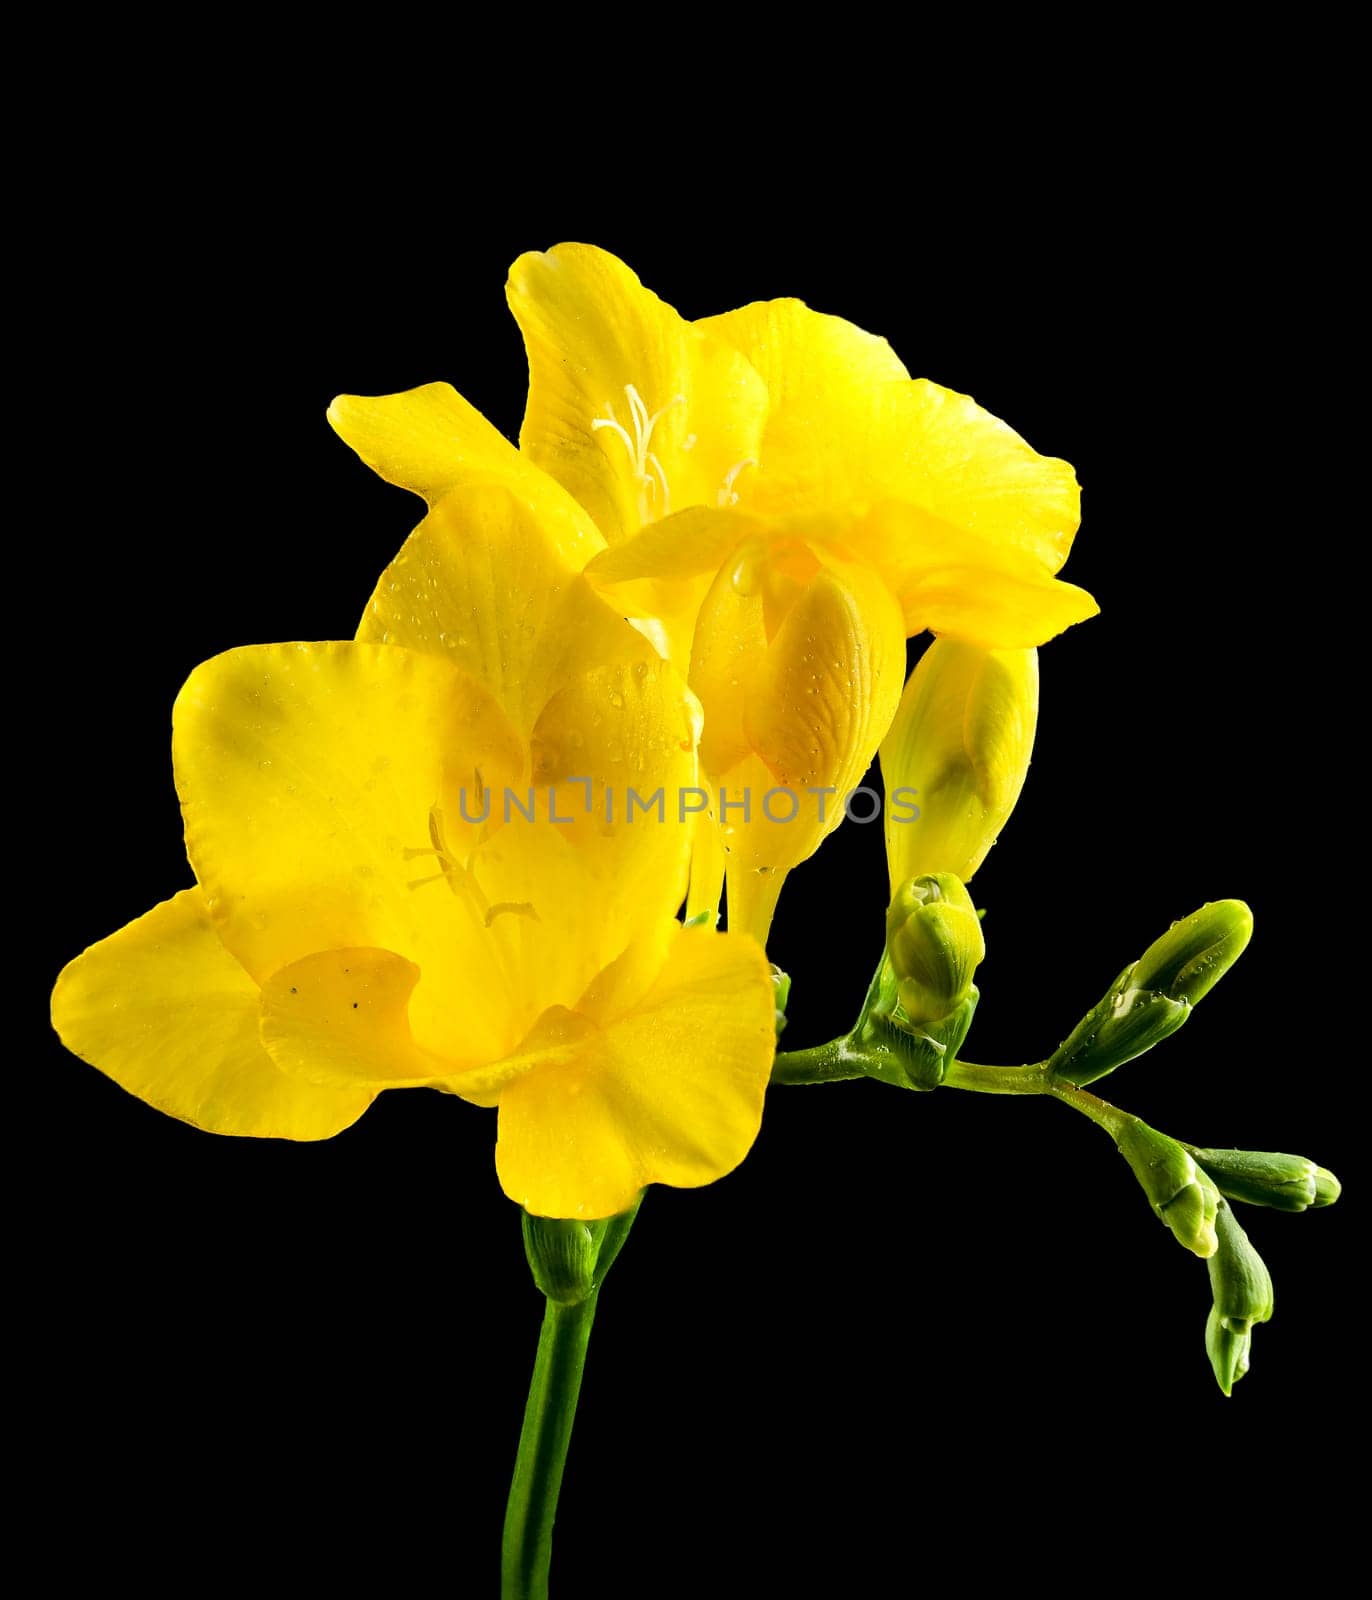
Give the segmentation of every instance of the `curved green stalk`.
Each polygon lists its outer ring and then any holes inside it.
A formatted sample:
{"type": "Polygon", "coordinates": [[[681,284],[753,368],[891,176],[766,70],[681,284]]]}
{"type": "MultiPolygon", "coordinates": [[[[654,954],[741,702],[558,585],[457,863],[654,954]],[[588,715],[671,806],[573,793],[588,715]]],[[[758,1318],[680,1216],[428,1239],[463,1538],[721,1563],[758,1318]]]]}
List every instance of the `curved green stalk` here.
{"type": "Polygon", "coordinates": [[[989,1066],[954,1060],[945,1070],[943,1086],[983,1093],[1014,1095],[1033,1095],[1051,1092],[1048,1079],[1048,1064],[1043,1062],[1020,1066],[989,1066]]]}
{"type": "Polygon", "coordinates": [[[845,1036],[814,1047],[778,1053],[775,1058],[771,1078],[773,1084],[810,1084],[855,1079],[865,1075],[867,1060],[865,1053],[852,1047],[849,1036],[845,1036]]]}
{"type": "MultiPolygon", "coordinates": [[[[1015,1066],[994,1066],[956,1060],[947,1065],[941,1086],[973,1092],[1003,1095],[1049,1095],[1074,1108],[1117,1138],[1125,1125],[1137,1120],[1094,1094],[1052,1076],[1048,1061],[1015,1066]]],[[[878,1074],[870,1070],[882,1064],[881,1047],[857,1046],[850,1034],[815,1047],[776,1054],[771,1081],[775,1084],[800,1084],[830,1082],[878,1074]]]]}
{"type": "MultiPolygon", "coordinates": [[[[893,1053],[879,1044],[855,1045],[850,1034],[815,1047],[777,1053],[770,1082],[789,1085],[834,1082],[872,1075],[901,1086],[899,1080],[879,1070],[893,1053]]],[[[957,1060],[947,1067],[942,1086],[986,1093],[1022,1095],[1050,1093],[1046,1061],[1022,1066],[985,1066],[957,1060]]]]}
{"type": "Polygon", "coordinates": [[[547,1600],[554,1520],[599,1290],[573,1304],[547,1301],[520,1438],[516,1466],[507,1507],[502,1550],[502,1600],[547,1600]]]}

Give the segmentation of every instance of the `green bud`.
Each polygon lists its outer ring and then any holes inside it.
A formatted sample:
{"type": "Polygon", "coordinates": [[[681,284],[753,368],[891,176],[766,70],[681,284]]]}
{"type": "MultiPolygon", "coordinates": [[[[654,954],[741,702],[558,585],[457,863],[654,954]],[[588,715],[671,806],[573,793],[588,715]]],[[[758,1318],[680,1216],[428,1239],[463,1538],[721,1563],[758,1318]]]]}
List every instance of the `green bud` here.
{"type": "Polygon", "coordinates": [[[1251,1328],[1236,1333],[1224,1325],[1216,1308],[1212,1307],[1207,1320],[1205,1339],[1207,1353],[1220,1388],[1227,1397],[1231,1395],[1233,1384],[1246,1374],[1249,1369],[1251,1342],[1251,1328]]]}
{"type": "Polygon", "coordinates": [[[1315,1197],[1312,1203],[1314,1207],[1322,1207],[1335,1203],[1341,1194],[1341,1183],[1332,1172],[1317,1166],[1315,1174],[1315,1197]]]}
{"type": "Polygon", "coordinates": [[[789,976],[773,962],[771,972],[774,989],[775,1030],[778,1039],[784,1030],[787,1023],[786,1011],[791,985],[791,981],[789,976]]]}
{"type": "Polygon", "coordinates": [[[1231,1206],[1221,1201],[1215,1220],[1217,1248],[1209,1260],[1209,1272],[1215,1305],[1225,1326],[1268,1321],[1273,1311],[1273,1284],[1268,1269],[1248,1239],[1231,1206]]]}
{"type": "Polygon", "coordinates": [[[959,1008],[936,1022],[923,1025],[912,1024],[898,1003],[897,985],[885,956],[869,993],[868,1002],[851,1035],[866,1060],[865,1074],[902,1087],[931,1091],[942,1083],[948,1063],[955,1059],[969,1029],[980,995],[974,983],[959,1008]]]}
{"type": "Polygon", "coordinates": [[[1252,915],[1242,902],[1231,900],[1209,904],[1175,924],[1135,963],[1120,974],[1112,988],[1055,1052],[1050,1069],[1055,1077],[1083,1087],[1145,1052],[1182,1026],[1192,1009],[1244,950],[1252,931],[1252,915]]]}
{"type": "Polygon", "coordinates": [[[617,1216],[589,1221],[535,1216],[521,1209],[521,1224],[526,1254],[536,1285],[548,1299],[563,1304],[577,1304],[589,1298],[598,1289],[629,1233],[642,1198],[628,1211],[617,1216]]]}
{"type": "Polygon", "coordinates": [[[947,872],[910,879],[895,893],[887,914],[887,945],[891,966],[897,980],[901,1006],[911,1023],[918,1027],[938,1022],[958,1010],[966,1000],[976,969],[985,956],[985,942],[973,902],[961,880],[947,872]]]}
{"type": "Polygon", "coordinates": [[[1338,1198],[1342,1188],[1334,1175],[1304,1157],[1271,1152],[1253,1152],[1234,1149],[1196,1149],[1192,1152],[1225,1196],[1244,1202],[1294,1212],[1331,1204],[1338,1198]]]}
{"type": "Polygon", "coordinates": [[[1249,908],[1239,900],[1226,900],[1207,904],[1176,923],[1148,948],[1135,966],[1133,984],[1166,995],[1169,999],[1197,1004],[1239,957],[1252,937],[1253,919],[1249,908]]]}
{"type": "Polygon", "coordinates": [[[1248,1371],[1252,1326],[1270,1319],[1273,1308],[1273,1288],[1270,1274],[1227,1203],[1221,1202],[1215,1221],[1217,1248],[1208,1263],[1214,1305],[1207,1324],[1206,1341],[1207,1349],[1219,1386],[1228,1396],[1234,1383],[1248,1371]]]}
{"type": "Polygon", "coordinates": [[[1213,1182],[1183,1146],[1137,1119],[1129,1120],[1117,1140],[1118,1149],[1125,1157],[1157,1214],[1184,1247],[1203,1259],[1211,1257],[1217,1248],[1215,1220],[1223,1201],[1213,1182]]]}
{"type": "Polygon", "coordinates": [[[1083,1087],[1150,1049],[1183,1025],[1190,1013],[1190,1005],[1136,985],[1133,968],[1126,968],[1104,998],[1078,1025],[1053,1055],[1050,1072],[1060,1079],[1083,1087]]]}

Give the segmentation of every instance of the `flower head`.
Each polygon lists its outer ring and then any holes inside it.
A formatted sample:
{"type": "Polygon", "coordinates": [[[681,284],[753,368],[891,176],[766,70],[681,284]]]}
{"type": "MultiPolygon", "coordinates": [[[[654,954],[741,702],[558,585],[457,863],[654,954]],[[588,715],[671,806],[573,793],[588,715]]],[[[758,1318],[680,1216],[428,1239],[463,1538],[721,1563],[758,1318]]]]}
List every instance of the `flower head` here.
{"type": "Polygon", "coordinates": [[[381,1089],[428,1085],[500,1109],[497,1166],[506,1193],[539,1214],[592,1217],[624,1211],[647,1182],[708,1183],[741,1160],[756,1133],[775,1035],[771,972],[754,942],[678,923],[689,854],[688,830],[665,804],[625,817],[627,792],[672,794],[695,783],[699,707],[672,667],[597,597],[567,558],[562,525],[503,486],[472,483],[445,496],[382,579],[359,641],[236,649],[197,668],[177,700],[172,750],[197,885],[76,958],[54,993],[54,1023],[70,1047],[159,1108],[212,1131],[303,1139],[329,1137],[355,1120],[381,1089]],[[415,587],[404,628],[382,626],[403,578],[415,587]]]}
{"type": "Polygon", "coordinates": [[[697,911],[716,905],[727,860],[731,924],[765,937],[784,873],[812,853],[843,816],[841,798],[866,769],[895,712],[904,675],[904,637],[926,628],[991,649],[1034,647],[1097,609],[1089,595],[1056,579],[1078,523],[1078,487],[1067,463],[1043,457],[967,397],[910,375],[885,341],[792,299],[760,303],[691,324],[651,293],[621,261],[591,246],[568,244],[515,262],[507,292],[529,354],[530,390],[517,455],[445,384],[378,399],[341,398],[329,413],[337,430],[385,476],[435,500],[457,483],[494,475],[558,515],[592,582],[685,672],[705,711],[701,758],[716,801],[697,836],[691,898],[697,911]],[[795,797],[763,809],[761,796],[775,787],[795,797]],[[728,789],[751,796],[747,811],[728,809],[728,789]]]}

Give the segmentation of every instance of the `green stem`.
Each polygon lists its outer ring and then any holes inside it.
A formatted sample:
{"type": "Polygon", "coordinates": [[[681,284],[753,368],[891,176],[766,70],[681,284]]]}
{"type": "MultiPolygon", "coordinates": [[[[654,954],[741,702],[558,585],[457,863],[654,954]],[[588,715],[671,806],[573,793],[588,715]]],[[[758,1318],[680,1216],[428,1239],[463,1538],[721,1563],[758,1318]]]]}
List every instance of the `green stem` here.
{"type": "Polygon", "coordinates": [[[501,1600],[546,1600],[554,1520],[599,1290],[576,1304],[547,1301],[526,1408],[504,1526],[501,1600]]]}
{"type": "Polygon", "coordinates": [[[865,1075],[866,1059],[864,1053],[852,1047],[850,1036],[844,1036],[815,1047],[778,1053],[775,1058],[771,1079],[773,1084],[812,1084],[859,1078],[865,1075]]]}
{"type": "Polygon", "coordinates": [[[854,1044],[880,995],[883,975],[887,969],[888,961],[884,951],[864,999],[859,1018],[850,1033],[818,1046],[777,1053],[770,1078],[773,1084],[810,1084],[849,1080],[868,1075],[872,1054],[854,1044]]]}
{"type": "MultiPolygon", "coordinates": [[[[855,1046],[851,1034],[811,1048],[777,1053],[771,1079],[774,1084],[810,1084],[847,1080],[869,1075],[871,1068],[881,1066],[879,1049],[855,1046]]],[[[1046,1063],[1017,1066],[986,1066],[956,1060],[948,1068],[942,1086],[984,1093],[1018,1095],[1049,1093],[1046,1063]]]]}
{"type": "Polygon", "coordinates": [[[1106,1131],[1117,1143],[1127,1125],[1139,1121],[1131,1114],[1123,1111],[1097,1096],[1066,1082],[1048,1079],[1048,1091],[1064,1103],[1073,1107],[1106,1131]]]}
{"type": "Polygon", "coordinates": [[[1047,1062],[1018,1066],[988,1066],[957,1060],[947,1066],[942,1086],[984,1093],[1014,1095],[1034,1095],[1049,1092],[1047,1062]]]}
{"type": "MultiPolygon", "coordinates": [[[[1048,1061],[1017,1066],[992,1066],[957,1060],[948,1065],[941,1086],[979,1093],[1025,1096],[1049,1094],[1088,1117],[1117,1141],[1126,1126],[1137,1119],[1088,1091],[1052,1077],[1048,1061]]],[[[880,1064],[875,1052],[854,1045],[851,1034],[808,1049],[777,1053],[771,1082],[785,1084],[823,1083],[883,1073],[869,1071],[880,1064]]]]}

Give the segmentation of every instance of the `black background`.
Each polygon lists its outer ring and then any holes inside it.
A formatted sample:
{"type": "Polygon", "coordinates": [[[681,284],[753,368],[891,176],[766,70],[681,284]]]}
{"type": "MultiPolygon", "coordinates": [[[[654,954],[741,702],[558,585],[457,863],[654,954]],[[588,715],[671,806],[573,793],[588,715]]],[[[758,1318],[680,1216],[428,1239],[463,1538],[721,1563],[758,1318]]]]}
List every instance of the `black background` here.
{"type": "MultiPolygon", "coordinates": [[[[469,186],[458,162],[443,187],[392,205],[382,163],[323,193],[314,161],[202,153],[195,185],[92,151],[90,269],[67,306],[62,407],[80,490],[37,529],[38,609],[61,602],[59,692],[45,727],[39,996],[65,959],[188,883],[169,766],[169,707],[196,662],[238,643],[350,636],[375,577],[420,515],[420,503],[373,477],[326,427],[334,392],[384,393],[444,378],[513,436],[526,374],[501,284],[514,255],[570,236],[610,247],[688,317],[788,293],[887,335],[913,371],[973,394],[1045,452],[1072,460],[1085,487],[1083,528],[1065,575],[1096,593],[1103,613],[1044,650],[1040,737],[1023,802],[975,884],[990,947],[970,1056],[997,1062],[1040,1056],[1167,923],[1210,897],[1244,896],[1257,916],[1252,949],[1181,1034],[1107,1085],[1114,1098],[1182,1138],[1307,1152],[1349,1177],[1356,1050],[1317,1053],[1345,841],[1358,823],[1330,640],[1330,382],[1345,338],[1339,246],[1321,183],[1256,128],[1241,159],[1218,134],[1176,149],[1120,148],[1093,179],[1045,160],[858,189],[829,167],[787,192],[708,171],[681,193],[666,166],[647,189],[616,189],[607,153],[595,201],[469,186]]],[[[857,1084],[773,1092],[755,1151],[735,1175],[702,1192],[653,1190],[603,1297],[563,1502],[556,1571],[565,1595],[705,1593],[727,1573],[742,1592],[867,1593],[936,1552],[966,1575],[1084,1570],[1097,1541],[1220,1531],[1229,1516],[1319,1538],[1308,1495],[1342,1438],[1346,1383],[1360,1360],[1348,1211],[1244,1215],[1276,1278],[1277,1318],[1255,1335],[1253,1372],[1226,1403],[1203,1353],[1207,1271],[1169,1238],[1104,1136],[1060,1106],[857,1084]]],[[[26,1313],[37,1332],[48,1468],[111,1565],[149,1573],[178,1545],[255,1565],[278,1534],[295,1570],[376,1557],[402,1593],[437,1559],[458,1593],[487,1594],[540,1307],[493,1169],[494,1115],[430,1093],[386,1094],[353,1130],[317,1147],[216,1139],[159,1116],[62,1051],[40,1024],[30,1061],[40,1104],[14,1137],[37,1159],[20,1230],[39,1267],[26,1313]]],[[[846,827],[786,885],[771,954],[794,975],[789,1045],[821,1041],[849,1023],[880,945],[885,880],[879,828],[846,827]]]]}

